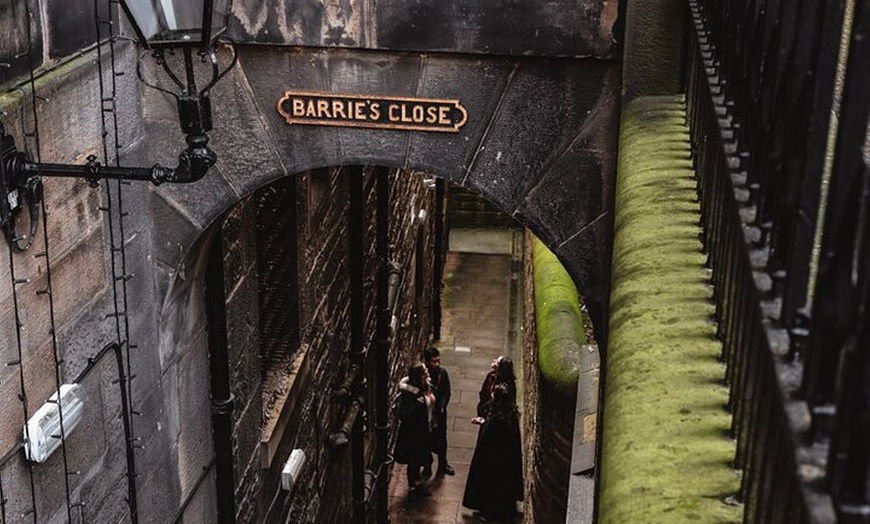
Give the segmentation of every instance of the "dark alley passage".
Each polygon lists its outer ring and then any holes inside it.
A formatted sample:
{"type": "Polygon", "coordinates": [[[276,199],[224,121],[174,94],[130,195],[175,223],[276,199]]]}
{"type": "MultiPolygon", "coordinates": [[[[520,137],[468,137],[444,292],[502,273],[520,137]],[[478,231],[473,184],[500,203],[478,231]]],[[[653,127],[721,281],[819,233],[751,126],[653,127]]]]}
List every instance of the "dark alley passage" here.
{"type": "Polygon", "coordinates": [[[520,306],[511,287],[517,285],[516,275],[512,276],[512,258],[521,251],[521,234],[508,229],[495,230],[452,230],[450,236],[450,250],[447,256],[442,299],[443,315],[441,340],[435,343],[441,351],[442,365],[450,372],[452,395],[448,410],[448,459],[456,472],[455,476],[432,476],[427,484],[432,493],[430,497],[409,497],[404,465],[394,466],[389,490],[391,522],[395,524],[481,522],[471,510],[460,506],[479,427],[470,422],[474,415],[481,383],[489,370],[492,359],[500,355],[508,355],[519,365],[520,349],[512,333],[515,328],[516,308],[520,306]]]}

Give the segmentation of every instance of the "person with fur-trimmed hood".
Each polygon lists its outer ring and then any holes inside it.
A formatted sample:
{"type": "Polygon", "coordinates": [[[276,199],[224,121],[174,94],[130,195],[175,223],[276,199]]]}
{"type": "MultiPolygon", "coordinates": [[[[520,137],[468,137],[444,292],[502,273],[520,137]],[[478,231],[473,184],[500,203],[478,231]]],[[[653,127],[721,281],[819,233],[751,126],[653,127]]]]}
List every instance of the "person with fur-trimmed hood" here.
{"type": "Polygon", "coordinates": [[[421,480],[421,468],[431,468],[432,459],[431,448],[431,433],[435,423],[434,409],[436,401],[434,392],[429,383],[429,376],[425,365],[421,361],[410,366],[408,375],[399,382],[399,393],[396,404],[396,410],[399,421],[398,435],[394,452],[394,458],[397,463],[407,465],[407,477],[410,495],[428,496],[431,494],[421,480]]]}

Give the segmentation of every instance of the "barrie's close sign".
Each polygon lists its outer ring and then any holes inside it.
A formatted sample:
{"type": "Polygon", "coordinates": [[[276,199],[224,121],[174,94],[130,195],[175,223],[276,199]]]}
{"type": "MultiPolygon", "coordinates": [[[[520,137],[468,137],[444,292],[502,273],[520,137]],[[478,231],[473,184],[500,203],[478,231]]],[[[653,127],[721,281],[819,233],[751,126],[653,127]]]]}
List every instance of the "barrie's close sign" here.
{"type": "Polygon", "coordinates": [[[458,100],[401,97],[369,96],[288,91],[278,100],[277,109],[288,124],[296,124],[405,130],[457,133],[467,120],[467,111],[458,100]]]}

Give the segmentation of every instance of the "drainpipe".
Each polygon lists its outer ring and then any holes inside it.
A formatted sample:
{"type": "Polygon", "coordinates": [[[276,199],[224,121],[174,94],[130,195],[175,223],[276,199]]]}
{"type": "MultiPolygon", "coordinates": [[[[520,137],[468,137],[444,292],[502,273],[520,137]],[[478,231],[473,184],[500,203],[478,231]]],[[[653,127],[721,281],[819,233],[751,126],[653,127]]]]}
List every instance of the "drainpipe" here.
{"type": "Polygon", "coordinates": [[[376,222],[376,253],[378,264],[376,298],[377,317],[376,322],[376,339],[374,348],[376,420],[376,459],[378,466],[377,475],[376,500],[377,522],[381,524],[389,524],[388,503],[388,490],[386,470],[388,462],[388,444],[389,432],[388,407],[389,403],[387,385],[389,374],[389,365],[388,361],[391,312],[388,304],[389,256],[388,237],[389,215],[389,169],[379,166],[375,171],[376,177],[377,211],[376,222]]]}
{"type": "Polygon", "coordinates": [[[444,255],[445,209],[445,187],[446,183],[443,178],[439,177],[435,179],[435,212],[434,235],[434,251],[435,257],[433,267],[434,279],[432,297],[432,308],[433,336],[434,340],[440,340],[441,334],[441,322],[442,318],[441,297],[444,255]]]}
{"type": "Polygon", "coordinates": [[[396,262],[391,261],[388,262],[387,293],[387,308],[389,311],[389,317],[391,322],[395,311],[396,305],[398,301],[398,294],[402,285],[403,273],[402,267],[396,262]]]}
{"type": "Polygon", "coordinates": [[[228,347],[226,323],[226,307],[221,229],[219,225],[213,236],[206,272],[205,296],[208,342],[212,415],[212,429],[215,455],[216,487],[218,522],[222,524],[235,524],[235,514],[232,441],[233,396],[230,389],[228,347]]]}
{"type": "Polygon", "coordinates": [[[365,381],[364,318],[364,287],[363,276],[364,262],[363,245],[365,220],[363,190],[363,171],[360,166],[351,170],[350,177],[348,222],[349,236],[348,254],[350,295],[350,357],[353,379],[350,388],[355,394],[350,411],[347,415],[343,429],[348,431],[352,426],[351,447],[353,515],[352,520],[353,524],[365,524],[366,507],[365,488],[364,426],[363,422],[364,404],[366,385],[365,381]]]}

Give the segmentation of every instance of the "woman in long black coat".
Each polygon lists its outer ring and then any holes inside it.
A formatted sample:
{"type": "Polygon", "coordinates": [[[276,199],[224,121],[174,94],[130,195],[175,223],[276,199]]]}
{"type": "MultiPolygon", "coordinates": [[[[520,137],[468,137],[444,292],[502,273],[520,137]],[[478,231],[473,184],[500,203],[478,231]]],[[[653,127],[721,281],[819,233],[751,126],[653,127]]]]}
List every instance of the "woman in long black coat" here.
{"type": "Polygon", "coordinates": [[[512,360],[508,357],[500,356],[492,360],[491,369],[486,376],[479,392],[479,401],[476,408],[478,418],[472,422],[478,423],[479,419],[485,419],[491,407],[494,389],[497,384],[504,384],[507,386],[511,404],[516,404],[516,379],[512,360]]]}
{"type": "Polygon", "coordinates": [[[421,469],[425,467],[431,467],[432,458],[431,451],[431,433],[435,400],[434,394],[429,385],[428,371],[423,363],[416,363],[410,367],[407,381],[410,387],[399,388],[396,410],[400,422],[394,454],[395,461],[400,464],[407,464],[407,479],[411,494],[428,495],[428,491],[420,481],[421,469]]]}
{"type": "Polygon", "coordinates": [[[523,500],[522,454],[518,414],[508,387],[504,384],[498,384],[493,389],[493,397],[489,415],[483,422],[480,429],[466,484],[462,505],[471,509],[479,510],[481,516],[489,520],[511,521],[515,518],[517,501],[523,500]]]}

